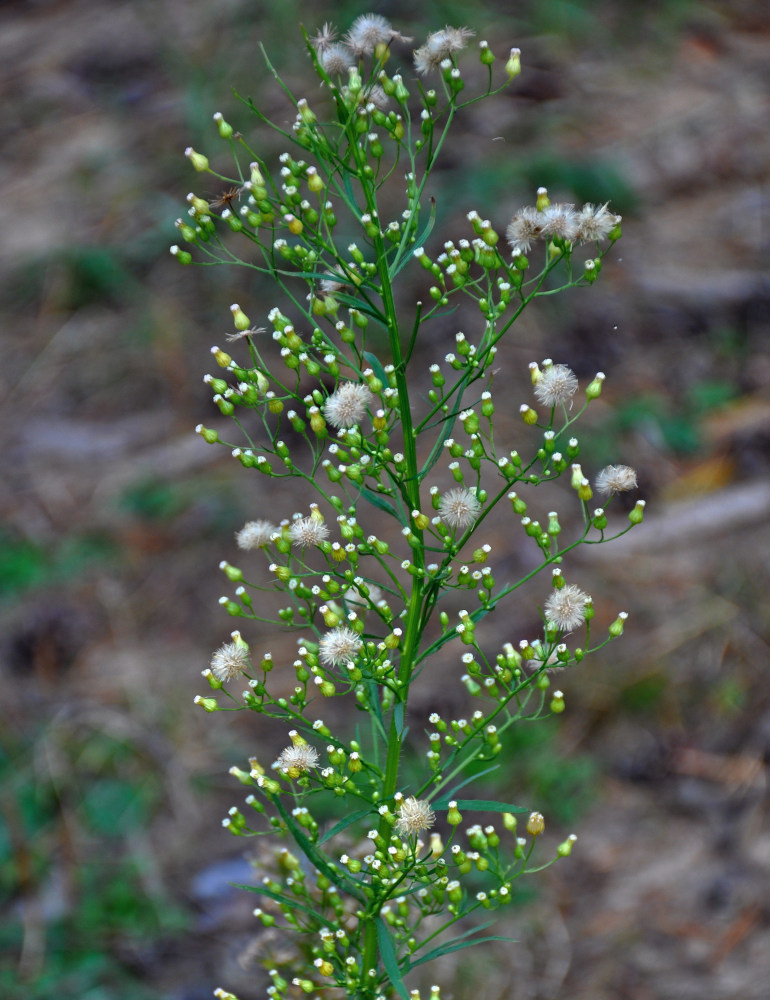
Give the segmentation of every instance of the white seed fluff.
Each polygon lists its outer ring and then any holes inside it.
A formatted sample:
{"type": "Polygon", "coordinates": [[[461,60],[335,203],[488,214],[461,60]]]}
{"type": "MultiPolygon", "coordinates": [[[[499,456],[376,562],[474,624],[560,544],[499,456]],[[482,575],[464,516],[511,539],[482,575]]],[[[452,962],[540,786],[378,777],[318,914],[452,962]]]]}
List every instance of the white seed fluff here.
{"type": "Polygon", "coordinates": [[[247,550],[265,547],[269,544],[273,536],[278,530],[276,526],[267,520],[248,521],[235,535],[237,545],[240,549],[247,550]]]}
{"type": "Polygon", "coordinates": [[[276,762],[277,766],[291,777],[298,777],[300,773],[306,772],[317,765],[319,758],[318,752],[308,744],[293,744],[283,749],[276,762]]]}
{"type": "Polygon", "coordinates": [[[575,585],[569,585],[557,590],[553,591],[545,603],[544,609],[547,620],[551,622],[564,632],[572,631],[585,621],[585,608],[591,597],[575,585]]]}
{"type": "Polygon", "coordinates": [[[397,821],[395,825],[398,832],[403,836],[415,835],[430,828],[435,821],[435,815],[427,801],[410,797],[401,804],[397,821]]]}
{"type": "Polygon", "coordinates": [[[353,661],[355,660],[362,646],[362,640],[356,633],[346,626],[341,626],[328,631],[319,641],[319,656],[322,662],[332,666],[353,661]]]}
{"type": "Polygon", "coordinates": [[[348,428],[358,425],[366,414],[367,408],[373,404],[374,397],[366,385],[352,382],[342,382],[334,393],[328,397],[323,407],[324,416],[331,425],[337,428],[348,428]]]}
{"type": "Polygon", "coordinates": [[[570,368],[564,365],[558,364],[548,366],[543,370],[540,378],[534,386],[534,395],[539,402],[550,407],[568,402],[577,390],[578,386],[577,378],[570,368]]]}
{"type": "Polygon", "coordinates": [[[210,666],[213,674],[220,682],[229,682],[250,669],[247,648],[239,643],[227,643],[216,650],[212,656],[210,666]]]}
{"type": "Polygon", "coordinates": [[[293,544],[298,547],[317,546],[328,537],[329,529],[324,522],[311,516],[293,521],[288,531],[289,537],[293,544]]]}
{"type": "Polygon", "coordinates": [[[441,496],[438,509],[442,521],[451,528],[460,529],[466,528],[473,524],[481,510],[481,505],[474,491],[465,487],[458,487],[441,496]]]}
{"type": "Polygon", "coordinates": [[[597,493],[612,494],[631,490],[637,488],[637,475],[635,470],[631,467],[623,465],[608,465],[598,473],[595,482],[597,493]]]}

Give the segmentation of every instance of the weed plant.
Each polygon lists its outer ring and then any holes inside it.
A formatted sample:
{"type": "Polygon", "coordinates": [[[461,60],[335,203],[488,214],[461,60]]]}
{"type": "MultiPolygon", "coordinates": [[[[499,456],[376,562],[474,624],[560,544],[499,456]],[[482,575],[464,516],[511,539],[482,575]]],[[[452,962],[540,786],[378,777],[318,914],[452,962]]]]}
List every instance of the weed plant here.
{"type": "Polygon", "coordinates": [[[584,473],[574,425],[603,388],[602,372],[582,388],[568,366],[550,359],[529,364],[533,399],[520,405],[520,440],[502,442],[494,424],[498,406],[511,407],[492,385],[498,344],[536,299],[595,283],[622,228],[608,205],[552,204],[544,187],[500,229],[480,211],[467,213],[467,230],[436,250],[429,242],[437,210],[425,192],[458,114],[473,115],[482,102],[509,86],[520,73],[520,52],[512,49],[501,67],[485,40],[477,46],[487,85],[469,96],[459,56],[475,34],[466,27],[438,29],[408,57],[412,42],[374,14],[358,18],[341,39],[329,24],[304,43],[317,81],[309,99],[292,93],[265,58],[294,115],[293,125],[270,120],[246,100],[260,127],[278,132],[286,150],[271,164],[218,112],[214,124],[236,163],[232,173],[216,171],[205,153],[187,149],[192,168],[223,186],[215,202],[192,192],[173,253],[182,264],[227,265],[270,278],[276,303],[232,304],[233,346],[211,348],[220,372],[206,377],[217,408],[236,425],[237,439],[224,441],[222,428],[199,425],[196,431],[210,444],[226,444],[237,462],[274,485],[299,484],[308,501],[301,512],[261,510],[236,533],[242,566],[223,560],[220,568],[233,589],[219,603],[240,625],[214,654],[204,676],[212,690],[195,701],[205,712],[252,712],[286,734],[286,747],[274,762],[254,758],[230,771],[247,795],[223,822],[238,837],[268,837],[278,845],[250,890],[260,898],[256,918],[294,939],[294,959],[267,960],[273,1000],[304,994],[368,998],[410,996],[409,975],[418,965],[495,937],[484,932],[513,900],[517,881],[572,853],[575,836],[542,850],[545,818],[531,807],[475,797],[471,789],[499,767],[514,727],[565,711],[564,694],[552,685],[552,672],[573,668],[623,633],[626,612],[597,623],[591,598],[565,569],[577,546],[604,544],[643,520],[643,500],[624,519],[610,524],[612,496],[636,488],[636,473],[626,465],[606,466],[592,483],[584,473]],[[464,717],[410,713],[410,691],[423,670],[438,675],[454,657],[462,663],[464,717]],[[496,553],[484,539],[491,512],[500,505],[536,555],[535,567],[513,583],[497,580],[496,553]],[[419,394],[414,349],[428,324],[449,325],[459,300],[472,302],[478,319],[468,334],[455,329],[451,352],[428,367],[429,392],[419,394]],[[487,614],[523,597],[528,582],[543,621],[537,635],[517,636],[493,650],[483,634],[487,614]],[[563,532],[558,511],[536,512],[536,487],[564,479],[563,503],[580,509],[579,530],[563,532]],[[255,645],[265,624],[295,633],[297,654],[289,668],[255,645]],[[360,713],[358,725],[324,722],[324,706],[336,699],[360,713]],[[397,289],[423,278],[423,296],[407,305],[397,289]],[[467,823],[475,814],[498,817],[497,823],[467,823]],[[405,766],[407,745],[423,763],[405,766]],[[284,694],[286,670],[293,671],[292,692],[284,694]]]}

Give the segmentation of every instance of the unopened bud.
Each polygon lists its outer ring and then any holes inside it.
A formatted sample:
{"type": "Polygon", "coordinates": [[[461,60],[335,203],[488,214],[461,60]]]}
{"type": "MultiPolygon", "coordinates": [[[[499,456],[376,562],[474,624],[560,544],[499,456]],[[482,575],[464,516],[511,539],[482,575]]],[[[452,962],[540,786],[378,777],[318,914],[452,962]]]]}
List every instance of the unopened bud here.
{"type": "Polygon", "coordinates": [[[209,159],[204,155],[197,152],[190,146],[185,149],[185,155],[190,161],[196,171],[201,172],[205,172],[209,170],[209,159]]]}
{"type": "Polygon", "coordinates": [[[511,80],[521,73],[520,49],[516,48],[511,48],[509,58],[505,66],[505,70],[510,80],[511,80]]]}

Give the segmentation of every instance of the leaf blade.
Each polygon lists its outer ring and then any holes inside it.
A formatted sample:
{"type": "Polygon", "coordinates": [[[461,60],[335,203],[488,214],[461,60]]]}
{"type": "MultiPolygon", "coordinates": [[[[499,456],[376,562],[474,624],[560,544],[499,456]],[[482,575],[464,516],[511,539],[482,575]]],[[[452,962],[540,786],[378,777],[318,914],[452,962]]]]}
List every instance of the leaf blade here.
{"type": "Polygon", "coordinates": [[[409,994],[403,981],[393,941],[385,923],[380,916],[376,917],[378,942],[383,964],[393,986],[403,1000],[410,1000],[409,994]]]}

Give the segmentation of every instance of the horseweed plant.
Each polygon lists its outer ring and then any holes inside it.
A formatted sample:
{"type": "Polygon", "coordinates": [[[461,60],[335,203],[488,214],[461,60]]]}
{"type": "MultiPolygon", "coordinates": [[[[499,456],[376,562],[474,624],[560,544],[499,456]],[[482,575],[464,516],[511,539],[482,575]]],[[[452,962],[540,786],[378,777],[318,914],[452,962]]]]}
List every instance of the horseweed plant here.
{"type": "MultiPolygon", "coordinates": [[[[289,742],[271,767],[255,758],[230,773],[249,790],[244,807],[233,807],[223,824],[238,837],[270,834],[294,843],[270,854],[255,913],[264,926],[290,927],[296,934],[296,959],[280,970],[268,959],[272,998],[331,989],[354,998],[409,997],[403,977],[423,963],[476,942],[487,923],[450,931],[476,911],[494,911],[512,902],[515,879],[536,870],[533,849],[545,826],[542,814],[510,804],[462,797],[460,789],[494,769],[510,726],[564,711],[564,694],[550,689],[550,671],[575,665],[622,633],[626,614],[621,612],[600,641],[591,636],[592,598],[562,574],[563,558],[579,545],[609,541],[607,503],[614,493],[636,487],[636,474],[627,466],[607,466],[594,485],[607,499],[595,509],[571,425],[603,389],[601,372],[586,387],[583,408],[571,411],[579,383],[570,368],[549,360],[529,365],[535,404],[520,406],[526,454],[503,448],[494,434],[492,380],[497,345],[533,298],[597,281],[606,250],[620,235],[620,220],[606,206],[551,204],[545,188],[508,223],[506,250],[495,227],[473,210],[466,215],[470,231],[433,258],[425,246],[435,214],[425,210],[426,186],[457,112],[498,93],[520,73],[519,50],[511,49],[500,86],[493,86],[493,52],[483,40],[478,51],[489,80],[482,94],[467,99],[457,57],[474,33],[466,28],[443,28],[414,52],[415,83],[385,69],[393,52],[409,42],[378,15],[364,15],[339,42],[329,25],[306,43],[327,110],[295,97],[270,67],[297,115],[287,130],[246,104],[287,144],[276,175],[219,113],[213,119],[236,160],[236,178],[215,172],[204,154],[187,149],[193,168],[231,186],[216,203],[190,193],[189,219],[176,224],[200,263],[242,265],[270,278],[290,302],[266,313],[277,350],[237,304],[232,305],[233,335],[249,359],[241,364],[217,346],[211,351],[223,374],[206,378],[220,412],[234,420],[245,439],[231,454],[272,481],[297,480],[313,498],[306,511],[278,521],[251,520],[235,535],[239,549],[265,552],[270,585],[253,584],[229,561],[220,565],[235,591],[220,602],[231,616],[297,630],[296,687],[283,697],[270,652],[255,655],[239,630],[214,654],[204,675],[213,692],[195,702],[208,712],[247,709],[278,722],[289,742]],[[426,735],[413,738],[425,766],[403,761],[410,689],[423,670],[445,661],[452,643],[463,666],[463,696],[476,706],[463,718],[414,719],[426,735]],[[487,614],[548,567],[552,572],[539,634],[485,653],[478,629],[487,614]],[[498,584],[479,535],[496,506],[505,505],[539,552],[538,566],[515,583],[498,584]],[[453,352],[429,368],[428,392],[415,393],[410,361],[424,323],[449,316],[448,304],[462,295],[475,303],[480,319],[473,339],[456,332],[453,352]],[[537,521],[520,492],[566,475],[583,517],[575,536],[565,541],[556,511],[537,521]],[[368,723],[350,734],[331,706],[332,727],[318,714],[333,698],[353,702],[368,723]],[[427,283],[425,301],[405,305],[396,285],[407,268],[427,283]],[[461,832],[463,813],[499,814],[501,826],[473,824],[461,832]],[[272,619],[260,591],[282,593],[285,604],[272,619]],[[576,251],[588,243],[596,255],[576,264],[576,251]],[[583,646],[567,643],[568,635],[585,626],[583,646]],[[394,187],[404,210],[389,212],[394,187]],[[244,677],[246,690],[238,697],[231,687],[244,677]]],[[[644,501],[639,502],[614,538],[642,520],[644,501]]],[[[546,863],[571,853],[573,835],[558,846],[546,863]]],[[[221,442],[218,430],[199,425],[197,431],[209,443],[221,442]]],[[[171,249],[182,264],[193,262],[190,250],[171,249]]]]}

